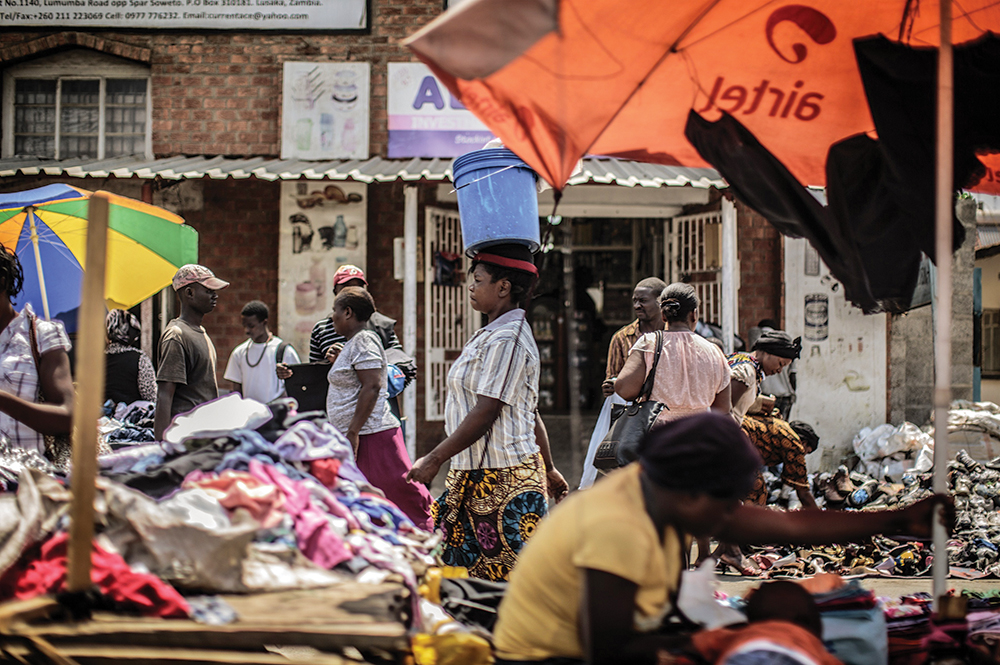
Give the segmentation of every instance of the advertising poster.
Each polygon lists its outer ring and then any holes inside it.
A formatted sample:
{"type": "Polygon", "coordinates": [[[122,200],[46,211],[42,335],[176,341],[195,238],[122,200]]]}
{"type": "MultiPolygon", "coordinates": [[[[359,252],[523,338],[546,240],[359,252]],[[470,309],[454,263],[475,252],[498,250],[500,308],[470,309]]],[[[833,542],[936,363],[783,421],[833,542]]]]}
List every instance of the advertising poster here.
{"type": "Polygon", "coordinates": [[[166,29],[257,30],[364,30],[368,28],[368,0],[4,0],[0,9],[0,22],[11,27],[49,27],[58,29],[81,28],[111,29],[116,28],[159,30],[166,29]]]}
{"type": "Polygon", "coordinates": [[[283,78],[281,159],[325,160],[342,159],[367,159],[369,155],[369,89],[370,67],[368,63],[340,63],[284,62],[283,78]]]}
{"type": "Polygon", "coordinates": [[[331,313],[333,304],[332,283],[333,276],[339,265],[352,264],[366,270],[367,224],[367,184],[351,182],[298,181],[281,183],[278,304],[279,314],[278,336],[293,345],[305,363],[308,355],[310,333],[314,324],[331,313]]]}
{"type": "Polygon", "coordinates": [[[478,118],[465,108],[431,72],[423,63],[388,63],[388,125],[389,133],[388,158],[452,158],[482,147],[494,137],[490,131],[478,118]]]}

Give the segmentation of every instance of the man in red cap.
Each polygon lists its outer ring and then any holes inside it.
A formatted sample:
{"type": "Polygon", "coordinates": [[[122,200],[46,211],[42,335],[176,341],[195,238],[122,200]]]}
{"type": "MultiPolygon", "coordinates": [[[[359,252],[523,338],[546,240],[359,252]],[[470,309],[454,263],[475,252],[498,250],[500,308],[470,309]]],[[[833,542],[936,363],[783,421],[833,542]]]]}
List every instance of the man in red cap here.
{"type": "MultiPolygon", "coordinates": [[[[371,316],[366,327],[377,334],[387,354],[387,361],[401,370],[406,377],[405,381],[407,385],[416,377],[416,367],[414,361],[406,355],[395,333],[396,321],[376,311],[371,316]]],[[[341,348],[346,339],[335,331],[331,314],[315,324],[310,337],[309,359],[310,363],[327,361],[331,347],[341,348]]],[[[346,264],[339,267],[333,276],[333,291],[335,298],[344,287],[356,286],[367,290],[368,282],[362,269],[354,265],[346,264]]],[[[279,379],[288,379],[292,373],[285,364],[278,364],[275,372],[279,379]]],[[[395,416],[400,417],[398,403],[394,396],[389,402],[395,416]]]]}
{"type": "MultiPolygon", "coordinates": [[[[311,333],[310,342],[309,362],[320,362],[324,361],[331,346],[344,343],[344,337],[335,332],[330,314],[316,323],[311,333]]],[[[368,329],[377,333],[385,350],[392,348],[403,350],[394,330],[396,321],[376,311],[369,320],[368,329]]],[[[333,292],[335,296],[344,288],[350,286],[356,286],[367,290],[368,284],[364,272],[357,266],[346,264],[339,267],[333,276],[333,292]]]]}
{"type": "Polygon", "coordinates": [[[159,342],[159,366],[157,374],[157,400],[154,418],[154,436],[161,441],[163,433],[173,417],[191,410],[200,404],[219,397],[216,373],[216,350],[202,323],[204,316],[215,308],[219,292],[230,284],[218,278],[207,268],[201,265],[189,264],[179,268],[172,280],[172,285],[181,302],[181,314],[166,325],[159,342]]]}

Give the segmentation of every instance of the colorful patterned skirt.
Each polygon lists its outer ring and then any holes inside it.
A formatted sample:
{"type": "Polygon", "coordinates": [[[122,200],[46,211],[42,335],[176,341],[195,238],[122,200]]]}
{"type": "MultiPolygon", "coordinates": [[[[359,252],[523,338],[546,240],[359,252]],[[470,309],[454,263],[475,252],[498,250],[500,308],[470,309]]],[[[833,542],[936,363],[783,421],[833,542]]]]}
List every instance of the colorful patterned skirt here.
{"type": "MultiPolygon", "coordinates": [[[[777,417],[758,415],[748,415],[743,418],[742,428],[763,458],[764,467],[782,465],[782,482],[797,488],[808,486],[804,447],[796,433],[787,422],[777,417]]],[[[746,501],[760,505],[765,505],[767,500],[767,491],[762,474],[758,472],[755,482],[746,501]]]]}
{"type": "Polygon", "coordinates": [[[504,468],[448,471],[445,491],[431,507],[435,526],[443,531],[446,538],[441,558],[445,565],[466,568],[470,576],[493,581],[506,581],[521,549],[534,532],[538,523],[547,512],[546,479],[541,455],[536,453],[517,466],[504,468]]]}

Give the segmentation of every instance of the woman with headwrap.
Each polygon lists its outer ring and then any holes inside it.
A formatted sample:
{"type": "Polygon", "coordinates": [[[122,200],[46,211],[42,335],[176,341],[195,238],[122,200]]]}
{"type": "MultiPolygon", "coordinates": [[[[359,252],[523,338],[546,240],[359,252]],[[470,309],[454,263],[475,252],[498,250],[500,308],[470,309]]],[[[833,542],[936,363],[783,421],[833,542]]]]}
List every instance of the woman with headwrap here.
{"type": "MultiPolygon", "coordinates": [[[[732,374],[733,414],[757,449],[766,466],[782,465],[781,481],[795,489],[797,495],[804,508],[816,508],[817,504],[809,486],[805,457],[809,452],[793,428],[778,416],[772,397],[760,395],[760,384],[765,376],[777,374],[799,356],[801,349],[801,338],[792,339],[786,332],[779,330],[766,330],[756,341],[750,354],[734,353],[728,359],[732,374]]],[[[752,561],[744,557],[738,547],[721,546],[720,562],[745,575],[760,575],[760,568],[752,561]]],[[[745,500],[760,505],[767,503],[767,490],[762,473],[758,471],[752,487],[745,500]]]]}
{"type": "MultiPolygon", "coordinates": [[[[693,331],[698,319],[699,300],[693,286],[683,283],[674,283],[667,286],[659,297],[660,309],[667,326],[662,335],[662,351],[653,381],[651,399],[666,405],[659,417],[660,423],[713,409],[723,413],[730,412],[730,374],[725,357],[719,348],[693,331]]],[[[617,394],[628,401],[638,397],[655,358],[657,333],[647,333],[640,338],[632,348],[615,384],[617,394]]]]}
{"type": "Polygon", "coordinates": [[[790,543],[803,545],[852,542],[878,533],[928,536],[937,506],[943,503],[950,523],[954,510],[947,496],[936,496],[901,510],[870,512],[812,511],[778,512],[741,502],[763,460],[731,417],[710,411],[667,423],[650,431],[641,447],[638,462],[615,471],[588,491],[575,493],[541,523],[514,568],[493,633],[498,665],[537,663],[556,665],[656,662],[663,652],[688,648],[690,636],[664,635],[664,619],[679,614],[676,605],[691,536],[716,537],[738,543],[790,543]]]}
{"type": "Polygon", "coordinates": [[[107,336],[106,363],[105,400],[111,400],[116,403],[123,402],[128,404],[140,400],[155,402],[157,389],[154,370],[150,359],[139,347],[141,334],[140,324],[137,318],[126,310],[116,309],[109,312],[106,318],[106,332],[107,336]]]}
{"type": "Polygon", "coordinates": [[[522,306],[539,273],[526,246],[509,244],[487,247],[471,260],[469,292],[473,308],[487,316],[488,324],[473,334],[448,372],[445,423],[447,437],[429,453],[416,461],[406,478],[430,485],[444,462],[451,460],[445,491],[431,508],[436,527],[444,531],[445,541],[441,558],[446,565],[468,569],[470,576],[496,581],[506,581],[520,551],[547,510],[547,493],[559,500],[569,487],[553,465],[544,426],[537,412],[539,365],[538,351],[522,306]]]}

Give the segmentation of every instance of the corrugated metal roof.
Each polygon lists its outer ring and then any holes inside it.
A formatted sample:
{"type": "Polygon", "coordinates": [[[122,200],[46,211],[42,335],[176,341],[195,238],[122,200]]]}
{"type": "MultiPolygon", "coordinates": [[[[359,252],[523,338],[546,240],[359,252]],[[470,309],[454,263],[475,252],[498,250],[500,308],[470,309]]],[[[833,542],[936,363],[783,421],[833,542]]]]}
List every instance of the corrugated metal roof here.
{"type": "Polygon", "coordinates": [[[985,225],[981,224],[976,226],[977,236],[975,250],[985,249],[1000,245],[1000,225],[985,225]]]}
{"type": "MultiPolygon", "coordinates": [[[[244,179],[252,177],[268,181],[305,179],[353,180],[366,183],[377,182],[451,179],[451,159],[384,159],[376,156],[365,160],[339,160],[322,162],[278,159],[263,157],[236,158],[201,156],[181,156],[152,159],[132,156],[98,160],[85,159],[47,160],[32,158],[11,158],[0,161],[0,177],[44,175],[64,175],[75,177],[161,178],[171,180],[210,178],[217,179],[244,179]]],[[[700,188],[725,187],[726,183],[714,169],[663,166],[616,159],[584,159],[583,171],[570,179],[569,184],[602,183],[633,187],[691,186],[700,188]]]]}

